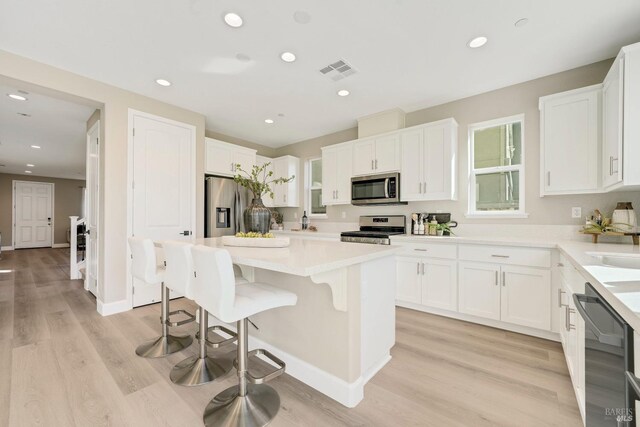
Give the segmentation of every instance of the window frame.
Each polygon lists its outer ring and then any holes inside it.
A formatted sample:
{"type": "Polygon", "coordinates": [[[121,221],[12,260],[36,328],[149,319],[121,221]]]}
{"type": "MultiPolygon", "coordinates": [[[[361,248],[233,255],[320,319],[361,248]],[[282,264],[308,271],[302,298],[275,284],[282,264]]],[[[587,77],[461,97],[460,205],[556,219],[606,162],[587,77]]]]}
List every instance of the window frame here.
{"type": "MultiPolygon", "coordinates": [[[[320,219],[324,219],[328,218],[327,213],[312,213],[312,195],[312,190],[321,190],[321,195],[323,190],[322,185],[322,181],[319,186],[313,186],[312,179],[312,164],[314,161],[318,161],[322,164],[322,156],[316,157],[308,158],[305,163],[305,197],[304,210],[306,210],[308,218],[320,219]]],[[[326,209],[326,205],[324,205],[326,209]]]]}
{"type": "Polygon", "coordinates": [[[465,216],[469,218],[528,218],[529,214],[525,210],[525,120],[525,113],[515,115],[471,124],[468,127],[468,205],[467,212],[465,216]],[[490,167],[477,169],[474,168],[474,133],[480,130],[514,123],[519,122],[521,126],[521,132],[520,163],[517,165],[490,167]],[[517,210],[489,211],[480,211],[476,210],[476,176],[481,175],[513,171],[519,172],[519,207],[517,210]]]}

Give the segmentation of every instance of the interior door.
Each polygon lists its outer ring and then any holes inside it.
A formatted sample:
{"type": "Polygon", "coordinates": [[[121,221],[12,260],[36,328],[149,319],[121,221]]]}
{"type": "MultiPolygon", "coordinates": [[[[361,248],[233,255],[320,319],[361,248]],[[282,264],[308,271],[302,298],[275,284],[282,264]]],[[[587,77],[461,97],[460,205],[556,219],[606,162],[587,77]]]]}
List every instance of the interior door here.
{"type": "Polygon", "coordinates": [[[15,208],[14,216],[15,220],[14,233],[14,248],[25,248],[52,247],[52,233],[53,215],[52,217],[53,184],[32,182],[15,181],[14,186],[15,208]]]}
{"type": "MultiPolygon", "coordinates": [[[[170,240],[189,240],[194,230],[194,190],[195,182],[193,170],[192,154],[196,148],[193,128],[177,123],[135,114],[133,120],[134,131],[133,144],[133,217],[132,230],[134,236],[150,238],[155,241],[170,240]]],[[[133,285],[133,307],[160,301],[160,285],[153,286],[134,280],[133,285]]]]}
{"type": "Polygon", "coordinates": [[[500,297],[499,274],[500,267],[492,264],[461,262],[459,265],[459,312],[496,320],[500,320],[500,297]]]}
{"type": "Polygon", "coordinates": [[[424,158],[423,149],[424,131],[420,129],[418,130],[409,131],[401,133],[401,168],[402,172],[401,181],[401,201],[420,200],[424,198],[423,179],[424,158]]]}
{"type": "Polygon", "coordinates": [[[98,259],[98,241],[99,237],[98,232],[99,204],[99,160],[100,122],[98,121],[90,130],[87,136],[87,169],[86,234],[86,288],[97,297],[98,259]]]}

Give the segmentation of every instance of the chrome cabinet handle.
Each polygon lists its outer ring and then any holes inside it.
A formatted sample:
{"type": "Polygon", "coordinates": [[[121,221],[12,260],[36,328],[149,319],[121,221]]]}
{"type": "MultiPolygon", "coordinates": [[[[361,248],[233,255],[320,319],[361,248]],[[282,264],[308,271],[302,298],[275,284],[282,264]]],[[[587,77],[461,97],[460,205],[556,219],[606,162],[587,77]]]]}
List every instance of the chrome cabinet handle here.
{"type": "Polygon", "coordinates": [[[559,288],[558,291],[558,307],[561,308],[564,306],[564,307],[568,306],[566,304],[562,304],[562,294],[565,294],[566,292],[559,288]]]}
{"type": "Polygon", "coordinates": [[[614,174],[617,174],[619,171],[619,163],[618,158],[613,158],[612,165],[614,161],[616,164],[616,169],[614,170],[613,171],[614,174]]]}
{"type": "Polygon", "coordinates": [[[379,160],[375,159],[375,168],[377,171],[378,167],[378,161],[379,160]]]}
{"type": "Polygon", "coordinates": [[[338,199],[338,190],[335,190],[336,195],[336,199],[338,199]]]}
{"type": "Polygon", "coordinates": [[[558,265],[556,266],[560,267],[564,267],[564,264],[560,262],[556,264],[558,265]]]}
{"type": "Polygon", "coordinates": [[[568,331],[569,331],[569,307],[567,304],[565,307],[565,330],[568,331]]]}
{"type": "Polygon", "coordinates": [[[371,169],[374,170],[374,160],[371,160],[371,169]]]}
{"type": "Polygon", "coordinates": [[[613,156],[610,156],[610,176],[613,175],[613,156]]]}
{"type": "Polygon", "coordinates": [[[551,180],[551,173],[549,170],[547,173],[547,186],[550,186],[551,180]]]}
{"type": "Polygon", "coordinates": [[[511,256],[505,255],[492,254],[491,257],[500,258],[508,258],[511,256]]]}
{"type": "Polygon", "coordinates": [[[427,193],[427,189],[426,182],[427,181],[423,182],[424,193],[426,194],[427,193]]]}
{"type": "Polygon", "coordinates": [[[422,183],[419,183],[419,193],[422,193],[422,183]]]}
{"type": "Polygon", "coordinates": [[[418,251],[427,252],[428,250],[429,249],[414,248],[414,251],[418,251]]]}
{"type": "Polygon", "coordinates": [[[575,325],[571,324],[571,318],[570,320],[571,314],[575,314],[576,311],[574,309],[567,307],[568,308],[567,315],[568,329],[569,331],[573,329],[575,330],[576,329],[575,325]]]}
{"type": "Polygon", "coordinates": [[[502,286],[505,287],[506,285],[506,276],[504,270],[502,273],[502,286]]]}
{"type": "Polygon", "coordinates": [[[498,286],[498,276],[499,274],[497,270],[495,272],[495,286],[498,286]]]}
{"type": "Polygon", "coordinates": [[[416,263],[417,267],[417,275],[420,275],[420,262],[418,262],[416,263]]]}
{"type": "Polygon", "coordinates": [[[425,268],[424,265],[426,264],[422,263],[421,264],[421,272],[424,277],[425,272],[425,268]]]}

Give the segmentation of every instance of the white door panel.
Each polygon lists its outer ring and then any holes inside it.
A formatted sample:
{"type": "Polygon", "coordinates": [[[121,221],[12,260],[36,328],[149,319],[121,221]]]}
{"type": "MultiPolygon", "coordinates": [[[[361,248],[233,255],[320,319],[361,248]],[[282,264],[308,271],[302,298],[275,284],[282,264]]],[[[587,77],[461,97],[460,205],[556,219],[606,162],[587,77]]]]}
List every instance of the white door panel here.
{"type": "Polygon", "coordinates": [[[456,261],[424,259],[424,269],[422,299],[423,304],[429,306],[448,310],[457,311],[457,278],[456,261]]]}
{"type": "Polygon", "coordinates": [[[403,258],[405,257],[397,259],[397,276],[396,299],[397,301],[401,301],[415,303],[420,303],[422,296],[421,281],[422,283],[421,272],[421,258],[403,258]]]}
{"type": "Polygon", "coordinates": [[[423,187],[424,181],[423,177],[424,161],[423,146],[424,132],[421,128],[417,130],[408,131],[401,134],[401,169],[402,173],[401,180],[401,197],[402,201],[419,200],[423,198],[424,189],[423,187]]]}
{"type": "Polygon", "coordinates": [[[502,266],[501,320],[507,322],[550,331],[551,314],[550,296],[551,290],[550,272],[546,270],[525,267],[511,266],[502,266]]]}
{"type": "Polygon", "coordinates": [[[400,166],[400,139],[398,134],[394,134],[385,137],[379,138],[375,140],[375,158],[374,165],[375,173],[382,173],[399,170],[400,166]]]}
{"type": "MultiPolygon", "coordinates": [[[[158,240],[190,240],[190,235],[194,231],[193,216],[194,202],[192,194],[194,182],[192,159],[194,144],[193,133],[189,126],[166,122],[161,119],[156,119],[134,115],[133,122],[135,131],[133,142],[133,235],[158,240]]],[[[160,301],[160,287],[140,283],[134,279],[134,288],[133,307],[160,301]]]]}
{"type": "Polygon", "coordinates": [[[488,264],[461,262],[459,265],[459,312],[496,320],[500,320],[500,305],[499,266],[488,264]]]}
{"type": "Polygon", "coordinates": [[[15,248],[27,248],[48,247],[52,247],[53,217],[53,184],[47,183],[16,181],[14,185],[15,203],[15,209],[14,213],[15,223],[14,231],[15,233],[14,242],[15,248]]]}

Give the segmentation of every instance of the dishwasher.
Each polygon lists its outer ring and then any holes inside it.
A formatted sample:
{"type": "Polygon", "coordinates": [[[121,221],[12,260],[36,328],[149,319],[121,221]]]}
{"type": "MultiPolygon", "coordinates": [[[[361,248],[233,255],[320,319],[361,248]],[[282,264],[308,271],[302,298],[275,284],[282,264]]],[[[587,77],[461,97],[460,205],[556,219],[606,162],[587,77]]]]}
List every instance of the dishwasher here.
{"type": "Polygon", "coordinates": [[[633,330],[596,290],[590,283],[585,283],[585,294],[574,294],[573,298],[577,309],[584,320],[585,324],[585,415],[586,427],[629,427],[636,426],[635,417],[635,403],[640,397],[640,381],[635,377],[633,358],[633,330]]]}

